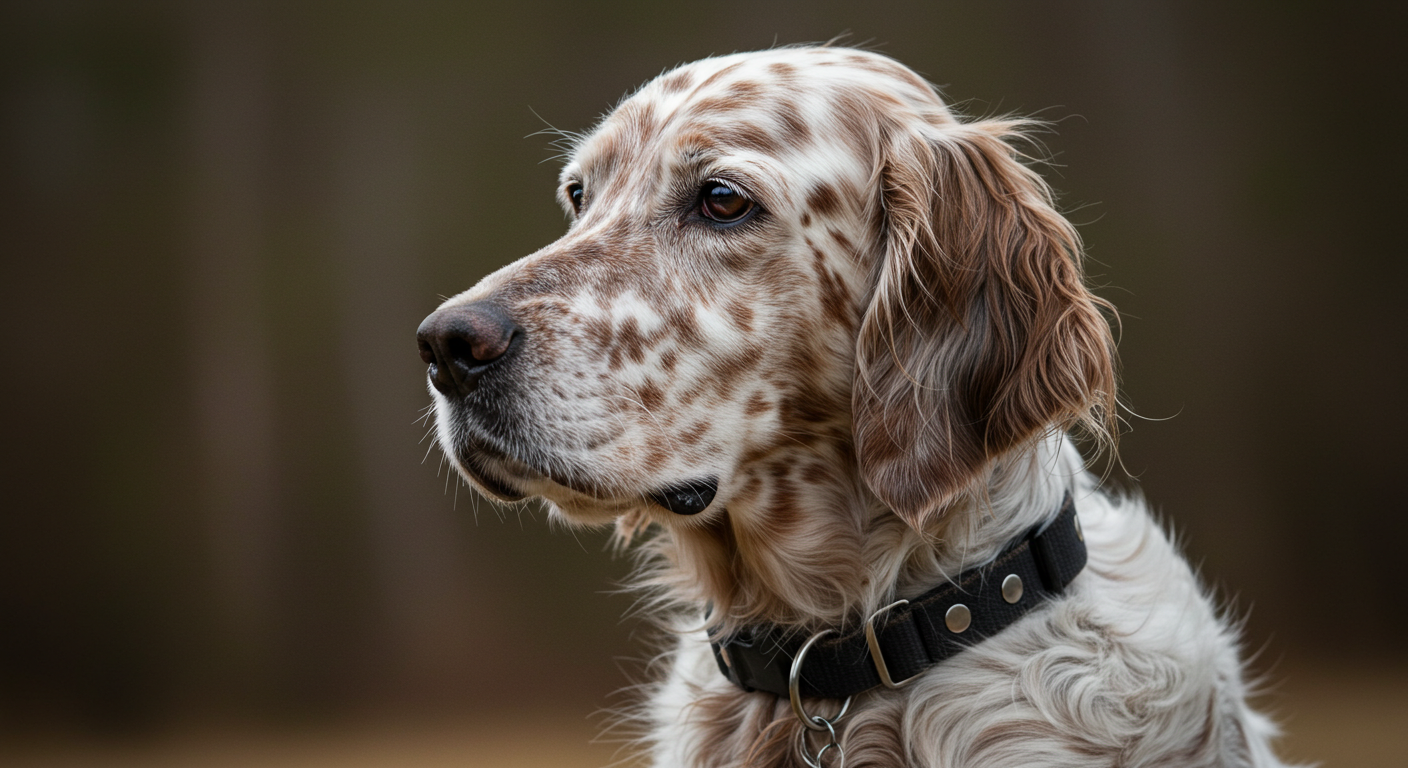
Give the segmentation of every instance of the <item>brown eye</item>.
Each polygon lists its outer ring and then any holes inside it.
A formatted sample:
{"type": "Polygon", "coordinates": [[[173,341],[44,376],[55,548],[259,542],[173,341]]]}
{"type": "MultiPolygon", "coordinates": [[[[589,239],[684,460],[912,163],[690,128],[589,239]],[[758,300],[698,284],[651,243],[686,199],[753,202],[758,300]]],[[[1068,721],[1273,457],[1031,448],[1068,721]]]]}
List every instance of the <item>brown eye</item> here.
{"type": "Polygon", "coordinates": [[[707,182],[701,190],[701,213],[707,218],[723,223],[739,221],[753,209],[754,203],[730,186],[720,182],[707,182]]]}
{"type": "Polygon", "coordinates": [[[584,188],[579,182],[573,182],[567,186],[567,195],[573,208],[574,212],[580,214],[584,199],[584,188]]]}

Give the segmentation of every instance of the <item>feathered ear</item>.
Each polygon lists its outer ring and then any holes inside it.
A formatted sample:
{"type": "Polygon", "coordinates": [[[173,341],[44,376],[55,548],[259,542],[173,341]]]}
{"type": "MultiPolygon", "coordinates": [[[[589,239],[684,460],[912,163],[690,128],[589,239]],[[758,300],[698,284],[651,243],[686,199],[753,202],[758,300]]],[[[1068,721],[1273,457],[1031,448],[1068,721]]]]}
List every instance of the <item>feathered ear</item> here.
{"type": "Polygon", "coordinates": [[[1110,437],[1115,398],[1112,337],[1098,307],[1107,305],[1086,290],[1080,269],[1081,245],[1073,226],[1054,210],[1049,189],[1007,141],[1019,136],[1020,122],[994,120],[896,130],[885,148],[881,173],[886,253],[859,333],[853,407],[856,442],[862,474],[872,491],[916,529],[982,477],[991,460],[1044,434],[1049,428],[1067,428],[1080,423],[1097,436],[1110,437]]]}

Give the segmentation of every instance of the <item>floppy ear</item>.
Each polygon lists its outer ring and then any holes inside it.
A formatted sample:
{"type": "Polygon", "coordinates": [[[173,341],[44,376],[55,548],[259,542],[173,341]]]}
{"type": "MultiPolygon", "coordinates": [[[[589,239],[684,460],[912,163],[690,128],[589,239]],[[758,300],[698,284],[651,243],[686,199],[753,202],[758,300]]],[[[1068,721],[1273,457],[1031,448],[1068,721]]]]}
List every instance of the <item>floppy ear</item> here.
{"type": "Polygon", "coordinates": [[[1046,433],[1081,423],[1098,436],[1110,437],[1115,393],[1112,338],[1098,307],[1107,305],[1087,291],[1080,272],[1081,245],[1073,226],[1053,209],[1050,191],[1038,175],[1023,164],[1007,139],[1019,136],[1020,122],[994,120],[896,130],[884,150],[881,172],[885,249],[873,295],[859,332],[853,407],[856,445],[863,477],[876,495],[916,529],[979,479],[993,459],[1046,433]]]}

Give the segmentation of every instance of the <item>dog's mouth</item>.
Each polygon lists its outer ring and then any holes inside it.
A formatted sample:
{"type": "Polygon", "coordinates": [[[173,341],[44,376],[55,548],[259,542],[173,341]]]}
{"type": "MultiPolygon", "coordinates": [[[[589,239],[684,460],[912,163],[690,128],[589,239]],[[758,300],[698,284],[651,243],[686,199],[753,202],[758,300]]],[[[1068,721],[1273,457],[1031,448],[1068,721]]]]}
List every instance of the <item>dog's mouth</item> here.
{"type": "Polygon", "coordinates": [[[619,507],[633,498],[637,504],[642,496],[669,512],[682,516],[692,516],[704,512],[716,498],[719,484],[718,478],[711,475],[668,484],[644,493],[607,488],[599,484],[541,471],[477,441],[471,441],[462,445],[456,456],[461,471],[494,498],[507,502],[516,502],[534,495],[555,496],[549,488],[554,485],[570,491],[575,495],[609,507],[619,507]]]}
{"type": "Polygon", "coordinates": [[[505,462],[505,458],[499,456],[497,452],[477,442],[462,444],[456,454],[457,462],[461,471],[494,498],[507,502],[514,502],[522,500],[528,496],[514,488],[509,481],[501,479],[504,473],[490,467],[502,466],[505,462]]]}
{"type": "Polygon", "coordinates": [[[554,501],[562,500],[560,490],[565,489],[576,497],[587,498],[599,503],[609,503],[615,497],[639,499],[640,493],[623,495],[598,483],[583,479],[574,474],[544,469],[532,462],[512,455],[478,439],[470,439],[460,445],[456,453],[458,463],[464,474],[474,481],[492,496],[502,501],[513,502],[533,496],[539,496],[554,501]]]}
{"type": "Polygon", "coordinates": [[[527,495],[518,492],[510,487],[507,483],[496,479],[481,468],[476,466],[472,463],[461,460],[461,467],[465,474],[493,497],[506,502],[514,502],[523,500],[527,495]]]}
{"type": "Polygon", "coordinates": [[[720,484],[718,476],[710,474],[657,484],[621,486],[561,455],[548,455],[529,447],[530,456],[520,455],[524,445],[521,441],[517,450],[511,450],[490,434],[486,434],[471,420],[464,420],[452,432],[455,445],[452,455],[460,472],[492,499],[510,503],[536,496],[557,504],[563,511],[578,510],[592,517],[619,514],[638,508],[645,499],[658,507],[679,516],[695,516],[707,510],[715,500],[720,484]]]}
{"type": "Polygon", "coordinates": [[[648,494],[649,498],[660,506],[676,514],[686,516],[699,514],[709,507],[717,492],[719,479],[711,476],[687,481],[671,485],[648,494]]]}

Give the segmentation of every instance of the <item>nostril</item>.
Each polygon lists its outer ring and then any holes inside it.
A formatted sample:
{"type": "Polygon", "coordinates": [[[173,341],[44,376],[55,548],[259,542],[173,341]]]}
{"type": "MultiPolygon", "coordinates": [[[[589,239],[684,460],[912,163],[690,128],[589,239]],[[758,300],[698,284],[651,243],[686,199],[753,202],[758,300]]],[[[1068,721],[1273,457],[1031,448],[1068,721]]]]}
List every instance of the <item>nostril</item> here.
{"type": "Polygon", "coordinates": [[[459,337],[452,337],[446,340],[445,347],[447,356],[452,360],[458,361],[470,367],[485,362],[474,354],[474,345],[470,340],[459,337]]]}
{"type": "Polygon", "coordinates": [[[420,357],[425,364],[430,365],[436,365],[436,360],[435,353],[433,347],[426,341],[422,340],[418,340],[418,345],[420,357]]]}

